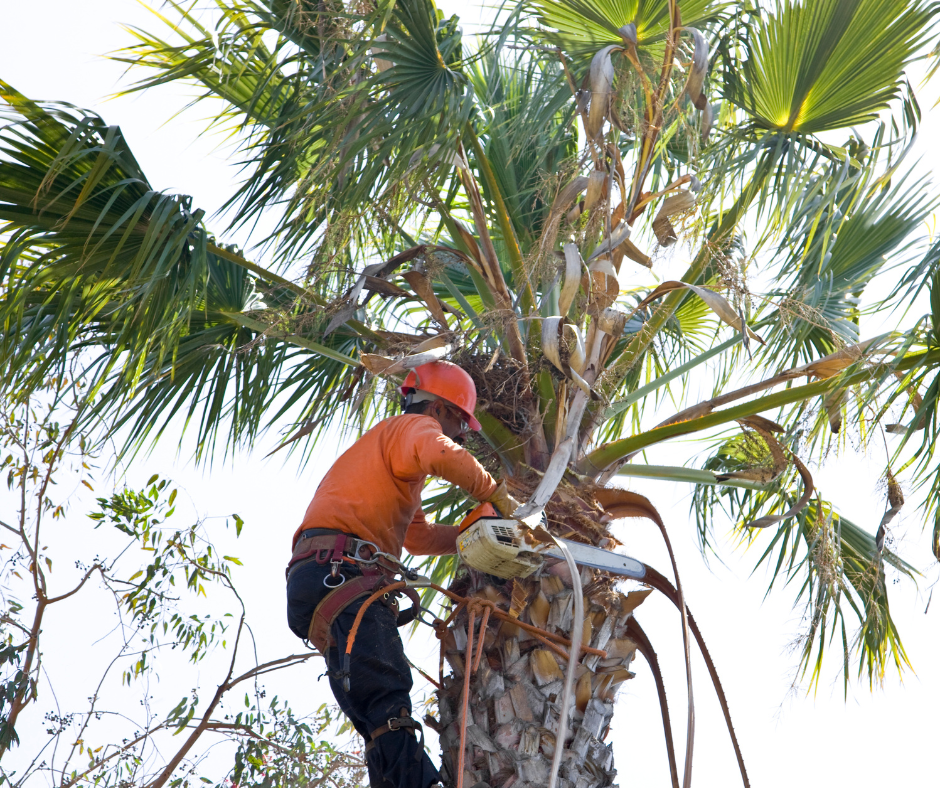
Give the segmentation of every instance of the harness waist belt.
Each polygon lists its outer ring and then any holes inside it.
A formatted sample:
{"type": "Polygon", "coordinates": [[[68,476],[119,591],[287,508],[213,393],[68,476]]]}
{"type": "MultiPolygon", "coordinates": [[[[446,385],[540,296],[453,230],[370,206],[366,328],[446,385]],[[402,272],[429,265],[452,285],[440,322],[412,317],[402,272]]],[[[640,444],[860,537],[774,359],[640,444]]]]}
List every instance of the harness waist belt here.
{"type": "Polygon", "coordinates": [[[292,556],[285,570],[285,576],[289,579],[292,568],[297,564],[308,559],[315,560],[318,564],[341,563],[344,556],[359,560],[369,561],[378,550],[375,544],[346,533],[327,529],[308,529],[303,531],[293,549],[292,556]]]}
{"type": "MultiPolygon", "coordinates": [[[[308,639],[325,656],[330,647],[337,646],[331,632],[337,618],[350,604],[382,587],[391,583],[391,573],[370,560],[378,550],[374,544],[342,532],[325,529],[308,529],[302,533],[295,546],[291,560],[286,570],[288,581],[292,572],[301,562],[314,561],[321,565],[329,562],[337,573],[345,558],[357,566],[362,575],[346,579],[323,597],[314,610],[308,630],[308,639]]],[[[391,608],[397,619],[397,625],[402,626],[414,620],[420,610],[420,600],[413,588],[400,591],[411,599],[413,608],[400,614],[395,596],[387,594],[383,603],[391,608]]]]}

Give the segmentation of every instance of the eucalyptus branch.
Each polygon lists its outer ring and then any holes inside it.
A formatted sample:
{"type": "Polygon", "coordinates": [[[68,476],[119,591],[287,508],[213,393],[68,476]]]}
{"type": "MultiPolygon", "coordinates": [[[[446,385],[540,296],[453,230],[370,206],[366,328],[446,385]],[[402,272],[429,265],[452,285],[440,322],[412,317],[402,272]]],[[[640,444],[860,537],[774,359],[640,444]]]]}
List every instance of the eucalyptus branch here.
{"type": "Polygon", "coordinates": [[[110,662],[103,673],[93,694],[90,699],[90,707],[84,716],[84,720],[77,734],[69,752],[65,757],[62,769],[63,777],[70,762],[75,753],[76,748],[83,738],[84,734],[95,715],[95,712],[100,692],[106,678],[117,661],[128,655],[127,650],[129,644],[126,639],[120,651],[110,662]]]}
{"type": "MultiPolygon", "coordinates": [[[[17,621],[7,614],[0,616],[0,623],[11,625],[18,629],[28,636],[30,635],[30,630],[22,625],[17,621]]],[[[23,646],[25,646],[24,642],[23,646]]]]}
{"type": "Polygon", "coordinates": [[[49,458],[39,489],[36,494],[37,506],[35,527],[33,532],[34,542],[32,556],[35,568],[33,574],[37,595],[37,599],[44,600],[46,595],[46,587],[45,576],[41,569],[39,561],[39,539],[44,503],[48,486],[51,481],[52,475],[77,422],[77,416],[63,432],[59,440],[48,454],[49,458]]]}
{"type": "Polygon", "coordinates": [[[95,571],[99,571],[104,578],[105,574],[102,565],[96,563],[90,568],[87,571],[77,586],[70,591],[59,596],[47,599],[47,603],[50,605],[64,600],[74,595],[80,590],[95,571]]]}
{"type": "Polygon", "coordinates": [[[131,749],[139,743],[149,738],[156,732],[169,726],[167,722],[163,722],[139,735],[123,746],[112,753],[102,758],[83,772],[58,786],[58,788],[70,788],[88,775],[100,768],[107,762],[131,749]]]}
{"type": "MultiPolygon", "coordinates": [[[[231,731],[243,734],[264,744],[302,763],[308,762],[306,754],[284,746],[268,737],[263,735],[247,724],[239,723],[209,722],[206,727],[207,730],[222,731],[231,731]]],[[[365,762],[359,759],[342,752],[333,754],[325,771],[327,772],[340,768],[346,768],[365,767],[365,762]]],[[[314,782],[307,785],[313,785],[318,783],[314,782]]]]}
{"type": "MultiPolygon", "coordinates": [[[[336,783],[332,776],[334,772],[341,768],[347,768],[358,765],[358,763],[348,763],[339,758],[334,758],[323,772],[320,777],[308,783],[304,788],[318,788],[328,779],[335,785],[336,783]]],[[[346,759],[350,756],[344,756],[346,759]]]]}
{"type": "Polygon", "coordinates": [[[219,684],[215,693],[200,721],[190,735],[180,747],[159,775],[153,780],[147,784],[147,788],[160,788],[167,783],[176,769],[195,744],[206,728],[216,708],[224,695],[233,685],[231,681],[241,636],[245,621],[244,608],[240,619],[229,667],[224,680],[219,684]]]}
{"type": "Polygon", "coordinates": [[[239,676],[228,683],[228,689],[244,681],[282,667],[292,664],[298,664],[314,657],[318,657],[322,656],[318,651],[306,654],[296,654],[261,664],[239,676]]]}

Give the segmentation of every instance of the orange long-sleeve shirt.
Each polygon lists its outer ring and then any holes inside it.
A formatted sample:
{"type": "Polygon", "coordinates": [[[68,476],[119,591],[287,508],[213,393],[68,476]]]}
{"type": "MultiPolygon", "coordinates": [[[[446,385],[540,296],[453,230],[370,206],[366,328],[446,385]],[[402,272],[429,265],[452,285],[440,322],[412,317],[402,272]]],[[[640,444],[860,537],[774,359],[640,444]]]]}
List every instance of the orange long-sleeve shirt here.
{"type": "Polygon", "coordinates": [[[301,531],[310,528],[325,528],[343,531],[376,544],[383,551],[400,557],[403,547],[414,555],[442,555],[456,553],[457,527],[428,523],[420,507],[422,490],[428,476],[435,476],[457,485],[477,500],[486,500],[495,490],[498,484],[470,453],[444,435],[438,422],[428,415],[405,414],[384,420],[370,430],[337,459],[321,482],[293,539],[295,545],[301,531]]]}

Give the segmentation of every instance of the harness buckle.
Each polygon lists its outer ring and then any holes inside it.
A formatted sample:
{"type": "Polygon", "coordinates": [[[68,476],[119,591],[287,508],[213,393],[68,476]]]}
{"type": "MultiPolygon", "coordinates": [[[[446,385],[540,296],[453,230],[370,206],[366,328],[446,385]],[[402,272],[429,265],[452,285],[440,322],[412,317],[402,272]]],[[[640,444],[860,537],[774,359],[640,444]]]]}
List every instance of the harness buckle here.
{"type": "Polygon", "coordinates": [[[356,563],[372,564],[376,563],[381,553],[376,544],[365,540],[356,539],[348,541],[353,542],[354,548],[349,555],[356,563]],[[369,552],[363,556],[362,550],[368,550],[369,552]]]}
{"type": "MultiPolygon", "coordinates": [[[[392,717],[388,719],[387,724],[390,731],[396,731],[402,728],[401,720],[403,719],[400,717],[392,717]]],[[[404,718],[407,719],[411,718],[404,718]]]]}

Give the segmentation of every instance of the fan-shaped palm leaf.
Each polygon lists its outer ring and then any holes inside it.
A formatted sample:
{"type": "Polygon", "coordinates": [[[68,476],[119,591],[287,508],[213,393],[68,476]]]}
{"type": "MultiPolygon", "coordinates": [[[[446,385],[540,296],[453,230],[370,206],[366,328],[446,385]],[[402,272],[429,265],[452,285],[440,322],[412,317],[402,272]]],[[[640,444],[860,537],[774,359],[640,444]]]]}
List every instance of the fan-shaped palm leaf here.
{"type": "Polygon", "coordinates": [[[874,119],[900,91],[904,68],[923,42],[924,29],[937,10],[929,4],[902,0],[817,0],[807,3],[784,0],[778,3],[774,13],[753,26],[748,45],[749,55],[740,72],[728,71],[726,96],[746,111],[758,127],[788,133],[812,134],[849,127],[874,119]]]}
{"type": "Polygon", "coordinates": [[[494,50],[486,53],[468,67],[469,75],[476,97],[490,117],[482,147],[493,168],[498,186],[511,217],[513,229],[525,255],[534,248],[539,238],[548,201],[544,179],[546,173],[571,171],[576,149],[570,126],[572,112],[569,89],[559,68],[548,66],[536,60],[507,57],[506,50],[494,50]]]}
{"type": "MultiPolygon", "coordinates": [[[[801,667],[810,673],[811,684],[818,685],[824,652],[836,636],[842,641],[838,650],[843,656],[844,682],[847,690],[850,667],[848,656],[854,646],[863,654],[857,670],[866,672],[870,684],[879,683],[890,660],[900,669],[910,665],[889,609],[885,575],[887,566],[911,578],[918,571],[890,550],[879,550],[874,535],[835,512],[828,502],[813,500],[797,517],[784,521],[778,526],[757,562],[758,567],[766,563],[772,567],[771,589],[779,581],[788,584],[797,579],[802,580],[797,597],[806,607],[801,653],[801,667]],[[853,634],[847,629],[847,618],[856,620],[857,630],[853,634]]],[[[739,519],[742,527],[762,513],[789,508],[791,501],[783,487],[776,483],[761,491],[729,487],[697,486],[692,507],[696,516],[700,537],[707,544],[711,509],[722,507],[739,519]]],[[[736,469],[750,462],[737,449],[741,441],[733,439],[722,445],[717,454],[704,465],[711,471],[736,469]]],[[[763,539],[764,530],[742,532],[742,538],[750,543],[763,539]]]]}
{"type": "Polygon", "coordinates": [[[929,213],[932,207],[921,184],[912,186],[903,177],[890,191],[880,183],[856,196],[850,188],[841,201],[818,217],[816,212],[807,213],[793,235],[795,251],[781,269],[793,271],[791,285],[777,295],[786,301],[777,318],[785,327],[775,332],[768,353],[775,362],[786,359],[796,364],[799,358],[808,361],[859,341],[858,325],[861,298],[869,282],[886,267],[903,265],[906,249],[919,242],[912,233],[929,213]],[[849,216],[843,216],[840,205],[850,209],[849,216]],[[852,208],[848,203],[855,199],[859,202],[852,208]]]}
{"type": "MultiPolygon", "coordinates": [[[[606,45],[624,46],[625,42],[622,30],[631,23],[635,25],[638,46],[648,45],[664,37],[669,25],[669,0],[533,0],[541,23],[548,29],[547,37],[567,54],[578,60],[592,57],[606,45]]],[[[680,3],[682,23],[686,25],[698,24],[717,15],[725,3],[712,0],[687,0],[680,3]]]]}

